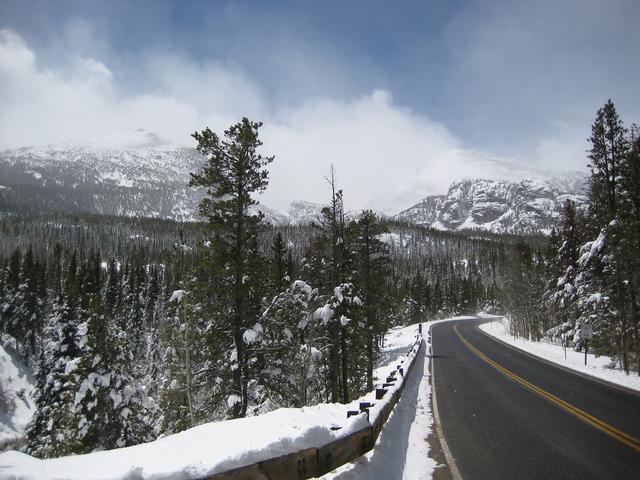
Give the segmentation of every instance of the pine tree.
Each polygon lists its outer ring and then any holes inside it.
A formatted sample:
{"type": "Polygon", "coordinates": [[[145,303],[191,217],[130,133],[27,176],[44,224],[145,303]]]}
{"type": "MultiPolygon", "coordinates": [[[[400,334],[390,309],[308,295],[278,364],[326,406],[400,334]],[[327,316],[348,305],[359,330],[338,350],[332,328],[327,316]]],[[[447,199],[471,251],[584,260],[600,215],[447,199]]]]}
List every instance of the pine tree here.
{"type": "Polygon", "coordinates": [[[201,173],[192,174],[190,186],[203,188],[206,193],[199,205],[200,215],[207,220],[212,232],[211,244],[216,254],[219,270],[225,272],[228,295],[229,315],[227,321],[231,331],[235,352],[236,366],[233,370],[233,383],[229,398],[238,399],[232,406],[232,417],[242,417],[246,415],[248,403],[248,385],[247,366],[249,360],[244,352],[243,331],[251,326],[260,313],[260,304],[251,300],[251,290],[261,279],[251,275],[255,270],[255,262],[261,260],[257,245],[257,234],[263,215],[252,215],[248,209],[258,202],[251,196],[265,190],[268,182],[268,173],[265,167],[272,161],[274,157],[264,157],[256,151],[262,144],[258,137],[258,131],[262,124],[243,119],[224,132],[224,140],[220,138],[208,128],[192,135],[198,143],[197,150],[208,159],[201,173]]]}
{"type": "Polygon", "coordinates": [[[634,124],[630,129],[628,142],[629,150],[623,165],[622,186],[624,198],[623,211],[624,245],[623,249],[625,253],[626,263],[629,280],[629,289],[633,335],[635,346],[637,365],[637,372],[640,376],[640,310],[638,303],[640,296],[638,289],[640,289],[640,279],[637,274],[640,270],[640,128],[634,124]]]}
{"type": "Polygon", "coordinates": [[[616,219],[619,210],[621,185],[620,180],[622,165],[628,150],[628,145],[626,137],[626,130],[618,116],[613,102],[609,100],[603,107],[598,110],[589,141],[591,145],[588,155],[590,162],[589,166],[591,170],[590,189],[591,211],[593,219],[597,222],[598,227],[602,227],[616,219]]]}
{"type": "MultiPolygon", "coordinates": [[[[327,180],[331,191],[331,199],[329,205],[322,209],[318,229],[318,233],[312,241],[306,258],[305,267],[306,273],[312,284],[317,285],[320,292],[330,298],[335,289],[349,280],[348,276],[349,268],[347,255],[348,251],[345,244],[346,236],[346,223],[344,213],[343,192],[337,188],[337,182],[334,169],[332,165],[330,176],[327,180]]],[[[346,326],[336,321],[326,322],[328,331],[327,335],[332,341],[329,347],[329,354],[326,358],[328,365],[328,377],[331,402],[337,402],[344,399],[348,396],[347,375],[343,375],[347,370],[347,337],[346,326]]]]}
{"type": "Polygon", "coordinates": [[[165,434],[175,433],[197,425],[204,419],[204,415],[197,403],[196,373],[200,367],[198,360],[198,352],[202,352],[203,346],[200,341],[204,336],[202,330],[197,323],[191,297],[193,292],[180,289],[173,292],[169,300],[167,316],[163,324],[162,341],[163,346],[162,371],[162,382],[160,390],[160,408],[162,412],[162,419],[161,432],[165,434]]]}
{"type": "Polygon", "coordinates": [[[354,255],[354,262],[357,273],[355,281],[360,287],[363,296],[364,306],[364,319],[366,334],[366,348],[367,366],[366,375],[368,392],[373,389],[373,371],[376,352],[374,347],[377,343],[376,338],[381,335],[390,327],[383,319],[384,306],[387,301],[385,287],[385,282],[389,273],[390,259],[388,245],[379,239],[382,234],[388,233],[388,229],[384,226],[372,211],[364,211],[354,224],[351,243],[354,255]]]}
{"type": "Polygon", "coordinates": [[[112,367],[114,362],[113,353],[113,339],[109,334],[106,314],[100,298],[97,294],[93,294],[90,301],[86,322],[79,325],[78,332],[80,343],[83,347],[74,374],[75,379],[73,383],[74,390],[73,411],[77,420],[77,450],[73,453],[87,453],[97,449],[108,449],[116,447],[112,432],[115,416],[113,406],[113,400],[111,396],[112,367]]]}
{"type": "Polygon", "coordinates": [[[612,299],[616,309],[616,326],[611,328],[617,331],[619,350],[623,368],[628,372],[628,320],[624,273],[622,264],[624,256],[622,249],[624,244],[623,240],[622,221],[620,216],[623,197],[621,177],[623,173],[623,164],[628,153],[627,132],[618,116],[614,104],[610,100],[598,110],[589,140],[591,145],[589,155],[591,172],[590,185],[591,215],[592,224],[599,229],[607,229],[600,234],[608,241],[610,258],[606,259],[609,268],[598,269],[600,274],[613,276],[613,282],[605,278],[601,279],[601,285],[605,287],[610,286],[611,290],[604,293],[612,299]]]}
{"type": "Polygon", "coordinates": [[[252,328],[245,331],[244,338],[248,350],[252,351],[259,360],[256,364],[258,384],[265,388],[265,398],[261,398],[261,405],[266,403],[271,407],[300,407],[321,401],[322,390],[319,376],[320,360],[328,340],[322,336],[323,329],[319,318],[315,313],[318,303],[318,292],[305,282],[299,280],[292,283],[289,288],[275,296],[258,321],[252,328]]]}
{"type": "Polygon", "coordinates": [[[73,405],[74,401],[72,387],[74,381],[73,374],[82,352],[82,347],[79,343],[78,332],[79,321],[78,314],[77,258],[75,251],[69,261],[65,270],[62,293],[55,306],[45,328],[43,351],[36,377],[38,388],[34,395],[36,409],[33,420],[27,430],[27,452],[37,457],[46,458],[61,456],[77,451],[76,426],[74,419],[73,405]]]}
{"type": "Polygon", "coordinates": [[[285,290],[290,282],[290,278],[291,272],[289,271],[288,260],[289,253],[286,247],[281,233],[277,231],[271,246],[271,254],[270,263],[272,288],[272,292],[274,295],[285,290]]]}
{"type": "Polygon", "coordinates": [[[579,315],[577,308],[577,296],[576,279],[579,273],[579,249],[584,240],[584,221],[576,209],[575,203],[570,200],[566,200],[563,206],[558,233],[554,230],[550,240],[550,247],[548,269],[548,275],[550,279],[546,295],[548,299],[548,304],[555,317],[555,322],[560,328],[556,328],[557,333],[563,333],[574,327],[579,315]]]}

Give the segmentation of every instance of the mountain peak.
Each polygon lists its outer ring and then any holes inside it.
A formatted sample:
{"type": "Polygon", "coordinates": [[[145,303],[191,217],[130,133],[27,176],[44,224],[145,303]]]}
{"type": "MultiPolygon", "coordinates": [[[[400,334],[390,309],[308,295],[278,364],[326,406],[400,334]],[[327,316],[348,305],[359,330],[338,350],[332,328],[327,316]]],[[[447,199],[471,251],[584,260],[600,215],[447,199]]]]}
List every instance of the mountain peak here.
{"type": "Polygon", "coordinates": [[[421,202],[398,214],[395,218],[443,230],[483,230],[498,233],[548,233],[560,214],[563,202],[567,199],[572,199],[580,205],[584,203],[585,198],[572,192],[561,191],[551,182],[545,179],[530,178],[518,181],[477,179],[466,179],[452,183],[446,195],[437,195],[425,197],[421,202]]]}
{"type": "Polygon", "coordinates": [[[93,135],[84,138],[72,140],[64,142],[59,145],[65,148],[82,148],[84,147],[109,150],[116,149],[120,150],[125,149],[140,149],[156,147],[168,144],[157,135],[142,128],[127,128],[110,132],[93,135]]]}

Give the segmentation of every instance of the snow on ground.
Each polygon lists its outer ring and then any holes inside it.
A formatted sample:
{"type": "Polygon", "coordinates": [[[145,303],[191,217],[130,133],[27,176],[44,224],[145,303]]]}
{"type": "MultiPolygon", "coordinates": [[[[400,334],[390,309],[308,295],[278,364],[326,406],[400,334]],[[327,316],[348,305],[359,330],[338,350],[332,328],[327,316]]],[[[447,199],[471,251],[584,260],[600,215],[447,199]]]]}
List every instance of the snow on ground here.
{"type": "Polygon", "coordinates": [[[584,352],[576,352],[570,348],[566,348],[566,360],[563,346],[546,342],[536,342],[518,338],[514,339],[508,332],[508,321],[503,317],[480,326],[481,330],[513,346],[539,357],[567,368],[629,388],[640,391],[640,377],[636,374],[632,373],[628,375],[622,370],[611,368],[612,361],[609,357],[603,356],[597,357],[592,354],[588,354],[587,365],[584,365],[584,352]]]}
{"type": "Polygon", "coordinates": [[[94,480],[129,479],[175,479],[202,478],[215,473],[329,442],[364,427],[367,419],[363,416],[352,417],[347,423],[345,407],[339,404],[324,404],[300,409],[280,409],[260,416],[205,424],[153,442],[126,448],[47,460],[39,460],[14,450],[0,455],[0,477],[22,479],[85,479],[89,477],[94,480]],[[341,430],[333,431],[329,428],[334,425],[345,425],[341,430]]]}
{"type": "Polygon", "coordinates": [[[30,396],[33,388],[33,382],[30,370],[13,357],[1,344],[0,347],[0,449],[23,438],[26,424],[30,421],[33,413],[33,402],[30,396]]]}
{"type": "MultiPolygon", "coordinates": [[[[279,409],[261,416],[210,423],[150,443],[121,449],[47,460],[40,460],[15,451],[0,454],[0,477],[20,479],[85,479],[89,475],[93,480],[143,479],[199,478],[303,449],[322,445],[369,425],[364,414],[346,420],[346,411],[351,407],[339,404],[322,404],[313,407],[279,409]],[[331,430],[331,426],[343,426],[340,430],[331,430]]],[[[428,456],[427,440],[433,421],[430,409],[430,386],[428,378],[429,359],[421,355],[411,374],[400,401],[383,429],[375,449],[355,464],[333,474],[335,478],[359,478],[391,480],[405,478],[417,479],[430,478],[435,464],[428,456]]],[[[414,344],[418,326],[413,325],[405,328],[395,328],[388,333],[375,375],[382,381],[407,354],[410,346],[414,344]]],[[[372,408],[370,414],[372,421],[378,415],[378,408],[372,408]]],[[[374,394],[370,393],[362,398],[370,400],[374,394]]]]}
{"type": "Polygon", "coordinates": [[[374,449],[353,462],[337,469],[321,478],[327,480],[331,479],[336,480],[398,480],[402,479],[421,480],[431,479],[437,463],[429,457],[429,445],[426,438],[432,433],[433,420],[430,403],[431,391],[429,380],[429,357],[423,355],[418,357],[410,378],[399,401],[381,432],[374,449]]]}
{"type": "MultiPolygon", "coordinates": [[[[322,477],[323,480],[430,480],[437,465],[429,455],[430,449],[426,439],[432,434],[434,421],[431,406],[430,357],[425,355],[416,359],[416,363],[406,386],[398,403],[391,414],[378,438],[374,449],[353,462],[337,469],[322,477]]],[[[393,351],[394,332],[399,346],[404,342],[398,337],[410,334],[415,336],[415,325],[397,332],[391,331],[388,337],[386,347],[393,351]]],[[[448,319],[423,323],[423,334],[426,341],[429,326],[444,321],[470,319],[476,317],[457,317],[448,319]]],[[[385,367],[378,369],[384,371],[385,367]]]]}

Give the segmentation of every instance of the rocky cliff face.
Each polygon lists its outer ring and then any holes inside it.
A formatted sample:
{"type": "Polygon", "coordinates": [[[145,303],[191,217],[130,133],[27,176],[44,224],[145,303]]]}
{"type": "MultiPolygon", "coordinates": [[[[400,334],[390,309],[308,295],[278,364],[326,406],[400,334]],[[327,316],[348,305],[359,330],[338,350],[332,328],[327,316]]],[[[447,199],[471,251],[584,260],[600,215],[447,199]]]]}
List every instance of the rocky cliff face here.
{"type": "Polygon", "coordinates": [[[499,233],[548,233],[561,212],[562,205],[567,198],[573,200],[580,204],[584,203],[584,197],[575,193],[562,192],[545,180],[532,179],[515,182],[500,180],[488,180],[476,179],[456,182],[451,185],[446,195],[427,197],[417,204],[398,214],[395,218],[434,228],[445,230],[472,230],[477,229],[499,233]]]}

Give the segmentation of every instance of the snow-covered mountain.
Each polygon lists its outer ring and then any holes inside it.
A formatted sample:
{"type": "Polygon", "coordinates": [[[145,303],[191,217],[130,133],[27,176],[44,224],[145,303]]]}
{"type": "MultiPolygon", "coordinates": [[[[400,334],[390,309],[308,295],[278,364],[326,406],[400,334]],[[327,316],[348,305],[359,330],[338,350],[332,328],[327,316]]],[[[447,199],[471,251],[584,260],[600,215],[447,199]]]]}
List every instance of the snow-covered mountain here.
{"type": "MultiPolygon", "coordinates": [[[[142,217],[168,218],[181,221],[197,220],[198,193],[187,186],[190,172],[199,171],[205,160],[194,148],[170,145],[153,133],[137,128],[41,147],[28,147],[0,152],[0,210],[81,212],[142,217]]],[[[473,151],[461,151],[455,156],[459,164],[451,164],[451,172],[464,171],[466,175],[472,175],[478,170],[506,180],[466,180],[453,183],[446,195],[429,196],[395,217],[447,230],[479,228],[496,232],[547,231],[560,210],[561,203],[567,195],[580,194],[585,177],[580,174],[549,176],[514,162],[473,151]],[[544,178],[544,180],[520,180],[522,178],[544,178]]],[[[264,213],[266,220],[275,225],[311,223],[319,217],[322,205],[299,200],[293,202],[282,212],[261,204],[255,207],[264,213]]]]}
{"type": "MultiPolygon", "coordinates": [[[[420,202],[398,214],[394,218],[443,230],[481,230],[499,233],[548,233],[561,212],[562,205],[566,199],[571,199],[582,205],[586,199],[580,193],[582,182],[564,182],[564,191],[554,186],[551,180],[531,179],[518,181],[473,179],[454,182],[450,187],[446,195],[428,196],[420,202]]],[[[562,187],[561,177],[553,183],[562,187]]]]}
{"type": "MultiPolygon", "coordinates": [[[[156,135],[142,129],[127,129],[107,134],[41,147],[28,147],[0,152],[0,209],[21,211],[56,211],[167,218],[182,221],[191,221],[197,218],[198,193],[187,186],[190,172],[199,170],[205,159],[193,148],[171,145],[163,141],[156,135]]],[[[322,205],[304,201],[293,201],[285,211],[279,211],[260,204],[256,208],[264,213],[267,221],[276,225],[310,223],[319,216],[322,205]]]]}
{"type": "Polygon", "coordinates": [[[321,215],[321,211],[324,205],[301,200],[297,200],[290,203],[287,209],[282,211],[270,208],[260,204],[256,205],[256,210],[261,211],[264,215],[265,220],[274,225],[297,225],[317,222],[321,215]]]}
{"type": "Polygon", "coordinates": [[[190,171],[197,171],[205,160],[195,149],[170,145],[164,142],[154,134],[140,129],[129,129],[112,134],[90,137],[86,139],[41,147],[28,147],[0,152],[0,207],[20,211],[27,210],[76,212],[169,218],[180,220],[190,220],[194,218],[198,197],[187,185],[190,171]]]}

